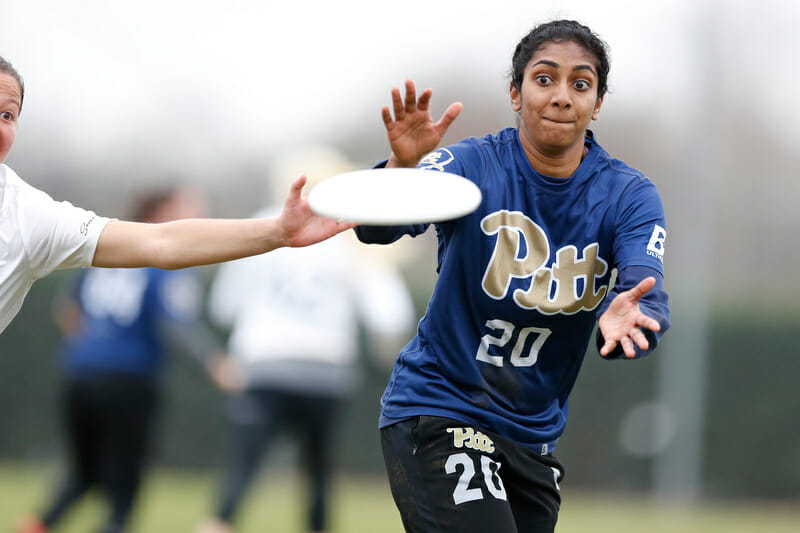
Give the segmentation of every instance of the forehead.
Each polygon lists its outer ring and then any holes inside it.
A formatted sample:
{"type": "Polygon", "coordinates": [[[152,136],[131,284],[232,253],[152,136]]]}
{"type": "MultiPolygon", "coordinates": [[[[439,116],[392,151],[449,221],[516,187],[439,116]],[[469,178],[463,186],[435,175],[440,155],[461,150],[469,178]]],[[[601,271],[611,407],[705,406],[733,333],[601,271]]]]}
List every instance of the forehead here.
{"type": "Polygon", "coordinates": [[[597,57],[580,44],[574,41],[548,41],[538,48],[531,57],[526,68],[529,68],[540,60],[547,60],[556,63],[560,66],[565,66],[570,67],[582,64],[588,64],[592,66],[596,69],[597,61],[597,57]]]}
{"type": "Polygon", "coordinates": [[[15,102],[19,105],[21,102],[21,89],[19,84],[15,78],[4,72],[0,72],[0,101],[5,102],[15,102]]]}

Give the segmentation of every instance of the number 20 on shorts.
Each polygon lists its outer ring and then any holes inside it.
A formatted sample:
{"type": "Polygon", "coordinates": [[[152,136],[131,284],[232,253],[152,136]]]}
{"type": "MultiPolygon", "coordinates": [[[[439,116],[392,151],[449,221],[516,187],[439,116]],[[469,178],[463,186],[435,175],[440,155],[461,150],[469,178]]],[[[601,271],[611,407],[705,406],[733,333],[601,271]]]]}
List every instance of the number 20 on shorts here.
{"type": "MultiPolygon", "coordinates": [[[[476,473],[475,465],[472,458],[466,453],[460,452],[449,456],[445,464],[445,472],[449,475],[456,473],[459,465],[463,468],[453,493],[453,500],[456,505],[482,499],[484,495],[480,487],[468,488],[476,473]]],[[[500,463],[484,455],[480,455],[480,467],[483,477],[485,487],[494,498],[505,501],[507,500],[506,491],[499,475],[500,463]]]]}

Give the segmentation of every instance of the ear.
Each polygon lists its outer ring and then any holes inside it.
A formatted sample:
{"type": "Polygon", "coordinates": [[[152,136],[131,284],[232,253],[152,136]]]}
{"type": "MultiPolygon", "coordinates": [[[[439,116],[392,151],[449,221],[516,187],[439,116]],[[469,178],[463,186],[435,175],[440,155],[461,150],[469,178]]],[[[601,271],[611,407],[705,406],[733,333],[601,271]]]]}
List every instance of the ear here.
{"type": "Polygon", "coordinates": [[[518,92],[512,80],[510,83],[510,91],[511,107],[513,111],[518,112],[520,111],[522,106],[521,103],[521,95],[519,90],[518,92]]]}
{"type": "Polygon", "coordinates": [[[596,104],[591,116],[592,121],[593,120],[598,120],[599,116],[600,109],[603,101],[603,97],[599,97],[596,104]]]}

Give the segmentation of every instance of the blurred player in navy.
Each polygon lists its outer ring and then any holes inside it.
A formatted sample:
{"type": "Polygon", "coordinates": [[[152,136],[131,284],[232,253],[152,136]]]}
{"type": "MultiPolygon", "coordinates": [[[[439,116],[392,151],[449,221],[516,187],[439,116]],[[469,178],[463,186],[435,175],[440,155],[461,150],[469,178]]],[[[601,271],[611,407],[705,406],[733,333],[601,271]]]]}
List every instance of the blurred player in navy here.
{"type": "MultiPolygon", "coordinates": [[[[645,175],[608,155],[587,127],[598,118],[606,91],[609,65],[606,43],[578,22],[560,20],[538,25],[518,43],[513,56],[509,98],[519,126],[436,150],[444,133],[461,110],[461,103],[452,104],[437,123],[429,113],[431,90],[427,88],[417,100],[414,82],[406,81],[404,99],[398,88],[392,89],[392,110],[385,106],[382,113],[392,151],[386,167],[413,167],[460,174],[478,185],[484,195],[480,207],[469,216],[435,225],[438,238],[438,281],[416,337],[401,351],[381,403],[381,438],[390,485],[407,532],[553,532],[558,516],[563,468],[553,453],[566,424],[569,397],[597,321],[599,354],[608,359],[631,359],[650,354],[669,325],[668,297],[663,287],[663,257],[666,228],[661,200],[653,183],[645,175]]],[[[426,231],[428,224],[399,227],[356,227],[355,232],[364,243],[388,243],[426,231]]]]}
{"type": "MultiPolygon", "coordinates": [[[[66,478],[56,491],[41,518],[28,521],[20,530],[27,533],[44,532],[56,525],[72,505],[92,488],[101,489],[111,511],[99,532],[112,533],[124,531],[134,505],[144,467],[157,405],[159,380],[166,350],[181,351],[194,357],[211,369],[220,349],[214,337],[199,319],[203,301],[202,286],[192,270],[171,271],[152,268],[136,269],[88,269],[81,274],[72,295],[57,304],[56,319],[65,334],[62,363],[64,379],[62,409],[67,439],[69,464],[66,478]]],[[[141,222],[157,223],[202,215],[202,199],[189,189],[171,189],[147,195],[140,203],[134,218],[141,222]]]]}

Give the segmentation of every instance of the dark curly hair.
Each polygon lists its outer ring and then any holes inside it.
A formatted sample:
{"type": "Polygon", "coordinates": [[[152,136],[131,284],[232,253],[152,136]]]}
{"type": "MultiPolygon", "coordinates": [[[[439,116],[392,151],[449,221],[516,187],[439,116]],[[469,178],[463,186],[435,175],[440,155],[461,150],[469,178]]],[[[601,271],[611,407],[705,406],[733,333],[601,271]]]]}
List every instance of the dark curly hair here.
{"type": "Polygon", "coordinates": [[[608,45],[588,27],[576,21],[562,19],[541,24],[532,29],[517,45],[513,55],[511,75],[512,82],[517,90],[521,90],[525,68],[536,51],[548,42],[574,42],[583,47],[586,51],[595,56],[598,78],[598,97],[603,97],[607,90],[608,75],[610,66],[608,45]]]}
{"type": "Polygon", "coordinates": [[[17,82],[20,88],[20,112],[22,107],[22,102],[24,99],[24,83],[22,78],[10,62],[9,62],[0,55],[0,72],[5,73],[13,77],[17,82]]]}

